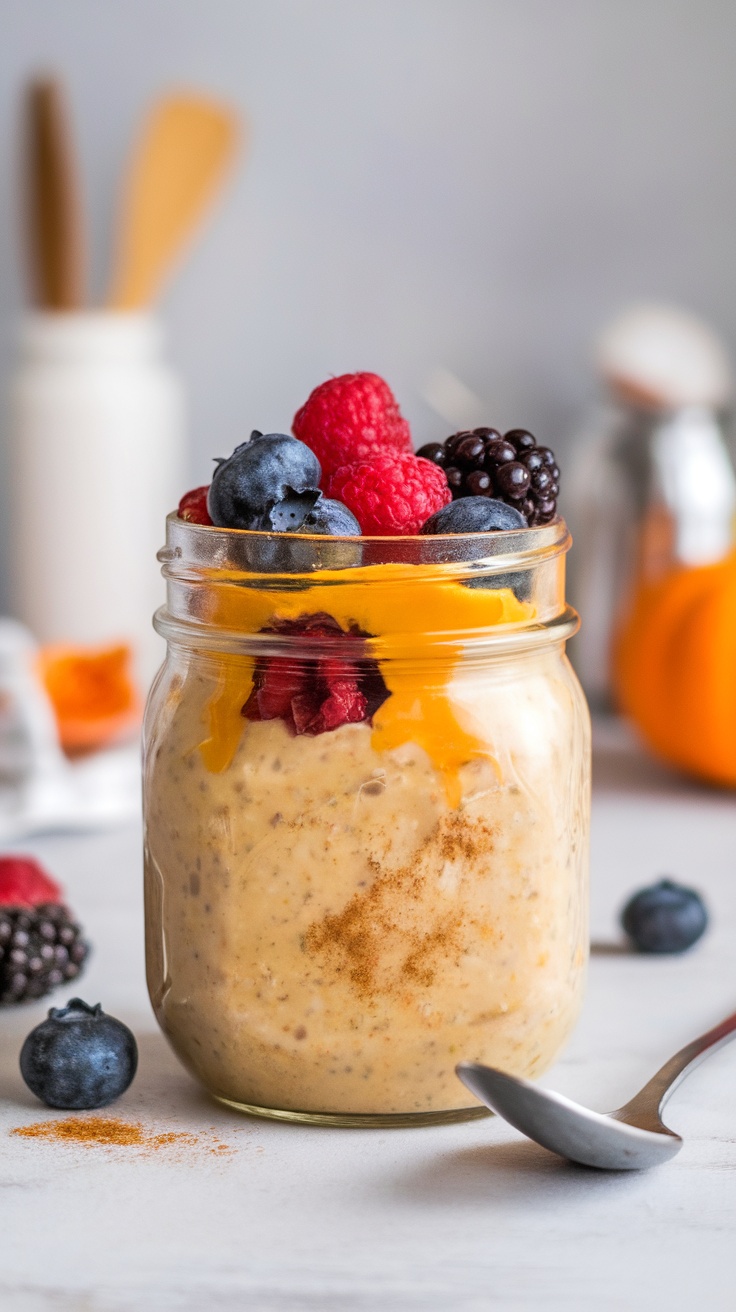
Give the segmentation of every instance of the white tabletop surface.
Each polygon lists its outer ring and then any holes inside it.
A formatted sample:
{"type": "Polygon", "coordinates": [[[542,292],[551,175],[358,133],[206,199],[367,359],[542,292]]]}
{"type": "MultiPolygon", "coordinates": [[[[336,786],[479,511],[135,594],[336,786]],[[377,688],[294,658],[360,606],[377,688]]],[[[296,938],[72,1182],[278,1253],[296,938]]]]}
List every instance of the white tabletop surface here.
{"type": "MultiPolygon", "coordinates": [[[[688,1079],[668,1107],[668,1121],[686,1140],[673,1162],[649,1173],[611,1175],[568,1166],[495,1119],[447,1127],[386,1131],[326,1130],[258,1121],[232,1114],[207,1099],[169,1053],[148,1007],[143,974],[140,837],[136,826],[101,834],[49,837],[25,843],[62,880],[95,945],[95,956],[77,992],[129,1023],[138,1036],[141,1060],[137,1081],[111,1112],[142,1122],[151,1132],[186,1131],[200,1136],[196,1146],[148,1152],[128,1147],[73,1146],[9,1135],[11,1128],[52,1116],[23,1087],[16,1064],[21,1041],[49,1004],[0,1012],[0,1307],[7,1312],[143,1312],[153,1308],[192,1312],[351,1312],[364,1309],[479,1310],[703,1309],[712,1312],[736,1308],[736,1043],[718,1053],[688,1079]],[[232,1151],[212,1152],[215,1138],[232,1151]]],[[[705,891],[713,926],[699,947],[679,958],[649,958],[604,951],[594,952],[584,1016],[565,1054],[543,1082],[603,1110],[623,1102],[669,1053],[736,1007],[736,799],[679,780],[645,760],[616,726],[602,726],[596,751],[592,862],[592,939],[605,945],[616,937],[616,914],[627,893],[666,872],[705,891]]]]}

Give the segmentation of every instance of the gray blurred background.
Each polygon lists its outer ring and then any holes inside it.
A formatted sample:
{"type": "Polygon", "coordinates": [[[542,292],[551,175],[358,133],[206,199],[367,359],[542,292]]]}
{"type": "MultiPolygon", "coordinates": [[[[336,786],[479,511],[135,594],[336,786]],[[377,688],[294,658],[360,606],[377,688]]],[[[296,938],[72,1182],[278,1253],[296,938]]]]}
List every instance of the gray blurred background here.
{"type": "Polygon", "coordinates": [[[386,375],[412,423],[416,445],[451,431],[424,398],[436,370],[448,369],[484,400],[491,425],[529,427],[563,454],[593,392],[589,345],[600,324],[634,297],[664,298],[703,314],[736,347],[736,4],[728,0],[152,0],[1,0],[0,79],[0,385],[4,385],[15,354],[14,335],[25,292],[18,221],[19,108],[27,76],[51,68],[66,80],[80,144],[97,294],[105,284],[120,175],[139,116],[154,94],[180,84],[213,93],[239,107],[250,123],[251,144],[217,210],[163,301],[171,359],[185,377],[191,400],[191,483],[208,481],[211,456],[226,453],[253,428],[288,430],[293,413],[314,385],[331,374],[367,368],[386,375]]]}

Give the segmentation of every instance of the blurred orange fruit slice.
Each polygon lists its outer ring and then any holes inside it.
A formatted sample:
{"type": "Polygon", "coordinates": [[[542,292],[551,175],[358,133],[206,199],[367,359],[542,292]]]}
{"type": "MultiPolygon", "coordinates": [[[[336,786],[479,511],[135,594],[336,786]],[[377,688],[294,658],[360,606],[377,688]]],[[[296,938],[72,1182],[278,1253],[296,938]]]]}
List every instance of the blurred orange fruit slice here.
{"type": "Polygon", "coordinates": [[[69,751],[84,751],[102,747],[132,732],[140,719],[141,701],[132,674],[132,651],[124,644],[106,647],[89,647],[55,643],[41,649],[38,664],[40,677],[55,712],[62,747],[69,751]]]}

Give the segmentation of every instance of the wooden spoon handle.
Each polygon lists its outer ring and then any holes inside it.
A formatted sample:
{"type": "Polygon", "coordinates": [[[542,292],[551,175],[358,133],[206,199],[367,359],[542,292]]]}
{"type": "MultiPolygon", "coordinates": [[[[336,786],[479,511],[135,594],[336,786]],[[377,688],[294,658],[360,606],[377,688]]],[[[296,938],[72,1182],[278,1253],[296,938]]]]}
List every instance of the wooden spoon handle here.
{"type": "Polygon", "coordinates": [[[239,119],[233,111],[201,96],[183,92],[162,97],[150,109],[134,149],[127,177],[121,211],[115,263],[107,304],[113,309],[137,309],[150,304],[219,190],[242,134],[239,119]]]}
{"type": "Polygon", "coordinates": [[[72,310],[81,306],[84,299],[84,246],[81,199],[79,193],[76,162],[69,119],[61,87],[57,80],[49,78],[36,80],[29,89],[27,109],[28,129],[28,174],[27,181],[29,258],[34,302],[43,308],[57,310],[72,310]]]}

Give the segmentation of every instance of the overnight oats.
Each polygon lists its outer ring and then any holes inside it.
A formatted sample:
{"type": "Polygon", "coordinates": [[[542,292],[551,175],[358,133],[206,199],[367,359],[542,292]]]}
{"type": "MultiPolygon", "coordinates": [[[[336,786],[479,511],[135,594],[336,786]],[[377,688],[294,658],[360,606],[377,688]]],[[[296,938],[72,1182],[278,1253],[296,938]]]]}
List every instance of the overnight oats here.
{"type": "Polygon", "coordinates": [[[443,1120],[482,1113],[454,1074],[459,1061],[479,1061],[531,1078],[546,1070],[569,1034],[580,1009],[587,957],[588,721],[586,705],[563,650],[578,621],[564,603],[564,556],[570,540],[554,504],[559,474],[549,454],[519,429],[505,438],[489,429],[458,435],[418,456],[406,449],[401,417],[380,392],[385,422],[377,423],[374,375],[353,375],[326,385],[350,395],[349,422],[338,426],[328,404],[305,406],[293,424],[299,438],[256,434],[218,467],[209,490],[190,493],[167,523],[167,605],[156,618],[169,652],[149,699],[145,736],[147,982],[158,1021],[180,1059],[214,1096],[249,1111],[295,1119],[356,1123],[443,1120]]]}

